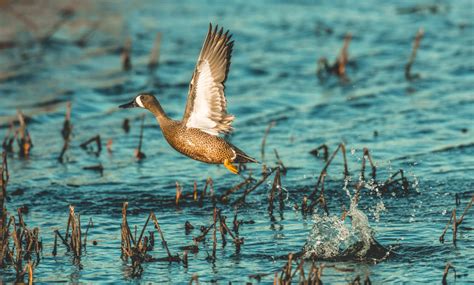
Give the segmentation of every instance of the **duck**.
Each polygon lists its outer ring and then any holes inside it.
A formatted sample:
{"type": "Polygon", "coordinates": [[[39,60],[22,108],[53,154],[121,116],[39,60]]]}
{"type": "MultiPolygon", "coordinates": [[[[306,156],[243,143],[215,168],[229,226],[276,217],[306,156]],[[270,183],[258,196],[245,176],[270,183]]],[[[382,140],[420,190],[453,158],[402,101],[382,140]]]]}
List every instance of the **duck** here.
{"type": "Polygon", "coordinates": [[[224,29],[209,24],[209,29],[200,52],[189,86],[187,102],[182,120],[173,120],[165,112],[155,95],[149,92],[139,93],[131,102],[118,106],[122,108],[143,108],[149,111],[155,116],[162,131],[163,136],[170,146],[180,153],[192,159],[210,164],[223,164],[231,173],[239,174],[239,168],[233,164],[248,163],[257,163],[259,162],[219,135],[228,134],[233,131],[232,123],[236,117],[227,112],[227,103],[224,91],[229,70],[234,42],[228,29],[224,34],[224,29]]]}

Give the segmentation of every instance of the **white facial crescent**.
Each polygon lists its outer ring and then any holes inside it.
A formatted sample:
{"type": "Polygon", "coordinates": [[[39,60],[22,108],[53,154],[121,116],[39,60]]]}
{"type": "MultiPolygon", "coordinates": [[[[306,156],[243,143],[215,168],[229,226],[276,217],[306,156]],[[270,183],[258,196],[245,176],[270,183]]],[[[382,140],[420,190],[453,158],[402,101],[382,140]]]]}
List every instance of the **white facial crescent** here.
{"type": "Polygon", "coordinates": [[[135,102],[136,100],[136,102],[140,107],[144,108],[144,106],[140,98],[142,96],[137,96],[135,102]]]}

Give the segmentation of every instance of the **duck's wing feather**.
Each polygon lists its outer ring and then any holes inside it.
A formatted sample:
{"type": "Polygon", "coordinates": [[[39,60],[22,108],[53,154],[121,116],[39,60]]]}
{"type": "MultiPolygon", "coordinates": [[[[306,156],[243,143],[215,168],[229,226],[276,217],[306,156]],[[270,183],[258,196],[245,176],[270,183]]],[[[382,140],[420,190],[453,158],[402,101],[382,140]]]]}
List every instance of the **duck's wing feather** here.
{"type": "Polygon", "coordinates": [[[202,48],[190,83],[186,109],[183,117],[183,121],[188,128],[197,128],[212,135],[218,135],[218,133],[228,133],[232,131],[231,124],[235,117],[227,113],[226,106],[226,100],[224,92],[225,87],[224,84],[226,80],[229,69],[233,43],[228,31],[224,34],[222,27],[218,32],[218,25],[212,30],[212,24],[210,24],[208,33],[202,48]]]}

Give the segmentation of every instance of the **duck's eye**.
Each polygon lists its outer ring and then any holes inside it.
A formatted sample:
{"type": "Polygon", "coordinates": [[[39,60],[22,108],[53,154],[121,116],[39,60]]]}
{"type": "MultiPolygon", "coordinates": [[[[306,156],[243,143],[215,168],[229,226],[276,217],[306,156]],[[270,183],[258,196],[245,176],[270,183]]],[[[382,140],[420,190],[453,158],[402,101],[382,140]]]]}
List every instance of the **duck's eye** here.
{"type": "Polygon", "coordinates": [[[142,94],[140,97],[140,100],[143,100],[144,98],[144,96],[142,94]]]}

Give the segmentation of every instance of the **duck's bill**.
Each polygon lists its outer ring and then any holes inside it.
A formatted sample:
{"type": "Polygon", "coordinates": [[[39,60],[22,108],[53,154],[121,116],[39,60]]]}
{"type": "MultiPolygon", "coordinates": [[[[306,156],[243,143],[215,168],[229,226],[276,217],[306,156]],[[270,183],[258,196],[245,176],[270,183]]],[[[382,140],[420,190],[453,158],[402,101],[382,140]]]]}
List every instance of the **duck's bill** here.
{"type": "Polygon", "coordinates": [[[136,104],[135,100],[134,100],[130,102],[125,104],[120,105],[119,108],[130,108],[139,107],[137,103],[136,104]]]}

